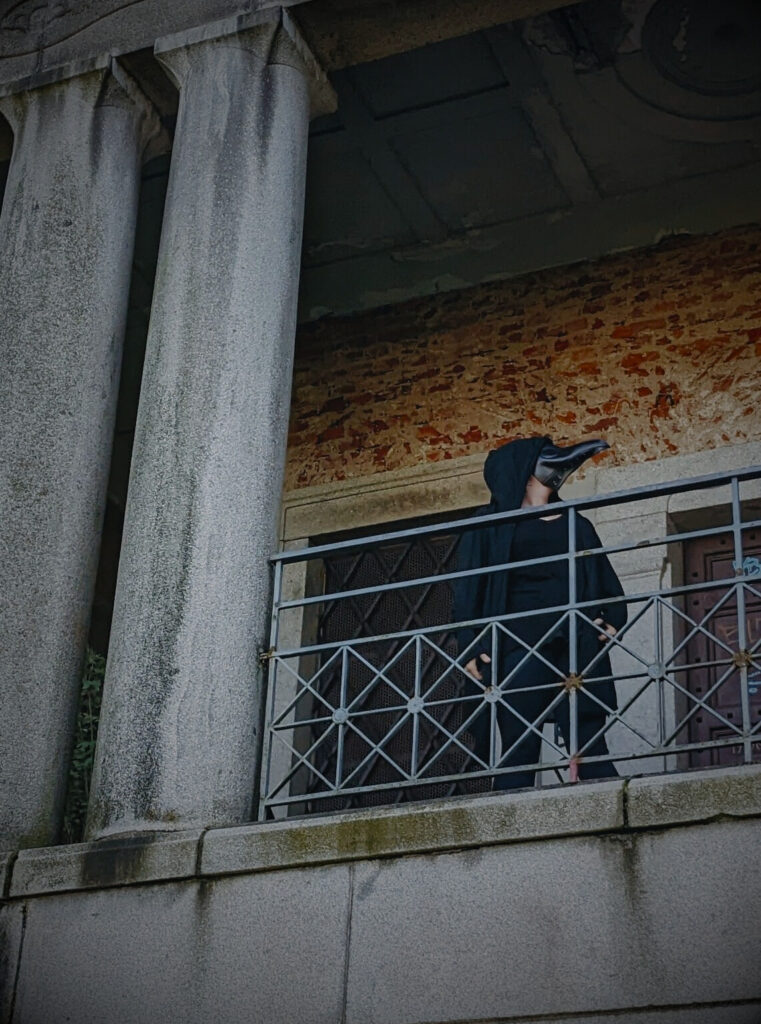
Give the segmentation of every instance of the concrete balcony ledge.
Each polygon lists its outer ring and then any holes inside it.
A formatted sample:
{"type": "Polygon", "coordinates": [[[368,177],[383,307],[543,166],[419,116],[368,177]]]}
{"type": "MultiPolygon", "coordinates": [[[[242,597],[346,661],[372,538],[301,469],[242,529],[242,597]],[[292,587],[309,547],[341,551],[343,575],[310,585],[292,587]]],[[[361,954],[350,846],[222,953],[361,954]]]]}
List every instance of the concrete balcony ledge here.
{"type": "Polygon", "coordinates": [[[36,849],[21,850],[13,864],[9,895],[13,898],[67,891],[92,889],[190,878],[196,874],[201,830],[182,832],[153,832],[137,835],[112,837],[91,843],[36,849]]]}
{"type": "Polygon", "coordinates": [[[370,811],[349,813],[211,831],[206,834],[201,855],[201,874],[218,875],[326,863],[439,852],[546,838],[612,831],[624,827],[624,780],[596,784],[438,800],[370,811]]]}
{"type": "Polygon", "coordinates": [[[629,780],[627,787],[626,823],[629,828],[636,829],[742,817],[761,815],[761,764],[661,776],[645,776],[629,780]]]}
{"type": "Polygon", "coordinates": [[[0,861],[0,879],[7,880],[3,890],[10,899],[61,892],[145,884],[193,878],[205,878],[461,850],[575,836],[617,834],[730,818],[761,817],[761,765],[637,778],[521,792],[452,798],[403,806],[194,831],[115,836],[92,843],[21,851],[0,861]]]}

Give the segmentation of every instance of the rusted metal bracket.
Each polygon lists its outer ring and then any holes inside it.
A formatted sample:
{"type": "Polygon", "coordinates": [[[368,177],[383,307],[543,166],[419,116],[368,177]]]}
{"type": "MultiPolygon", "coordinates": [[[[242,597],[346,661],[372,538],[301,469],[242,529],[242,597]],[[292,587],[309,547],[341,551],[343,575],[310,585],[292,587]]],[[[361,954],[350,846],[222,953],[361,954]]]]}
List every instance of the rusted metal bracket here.
{"type": "Polygon", "coordinates": [[[258,658],[259,662],[262,667],[265,667],[270,660],[274,657],[276,652],[274,648],[270,648],[270,649],[259,652],[258,658]]]}
{"type": "Polygon", "coordinates": [[[568,691],[580,689],[583,685],[583,676],[573,673],[567,676],[563,681],[563,685],[568,691]]]}
{"type": "Polygon", "coordinates": [[[734,665],[738,668],[749,667],[752,663],[752,654],[747,650],[743,649],[734,653],[732,660],[734,665]]]}

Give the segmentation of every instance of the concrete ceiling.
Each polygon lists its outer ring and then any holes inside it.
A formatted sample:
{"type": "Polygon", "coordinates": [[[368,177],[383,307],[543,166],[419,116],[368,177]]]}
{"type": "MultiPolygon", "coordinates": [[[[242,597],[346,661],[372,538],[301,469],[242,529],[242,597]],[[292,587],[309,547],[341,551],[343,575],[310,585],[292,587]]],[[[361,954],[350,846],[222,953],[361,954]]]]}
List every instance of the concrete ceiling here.
{"type": "Polygon", "coordinates": [[[313,124],[310,150],[302,286],[302,318],[346,312],[649,243],[671,232],[708,230],[761,218],[761,81],[757,56],[761,51],[761,5],[753,0],[596,0],[512,24],[485,27],[461,36],[332,73],[339,100],[338,113],[313,124]]]}
{"type": "Polygon", "coordinates": [[[292,10],[310,46],[325,70],[332,71],[380,59],[498,25],[522,19],[568,5],[571,0],[306,0],[292,10]]]}
{"type": "Polygon", "coordinates": [[[327,71],[351,66],[562,6],[569,0],[184,0],[178,3],[171,0],[0,0],[0,83],[13,82],[68,63],[93,58],[106,52],[123,54],[152,48],[157,38],[235,15],[276,6],[287,7],[296,16],[312,49],[327,71]]]}
{"type": "MultiPolygon", "coordinates": [[[[554,0],[284,0],[330,73],[339,97],[338,113],[313,124],[310,149],[300,315],[302,319],[350,312],[652,243],[667,234],[705,231],[761,219],[761,71],[761,2],[748,0],[596,0],[570,5],[554,0]]],[[[120,52],[171,128],[178,98],[151,55],[155,37],[244,8],[271,6],[271,0],[94,0],[0,0],[0,81],[109,49],[120,52]]],[[[0,119],[0,180],[10,148],[10,134],[0,119]]]]}

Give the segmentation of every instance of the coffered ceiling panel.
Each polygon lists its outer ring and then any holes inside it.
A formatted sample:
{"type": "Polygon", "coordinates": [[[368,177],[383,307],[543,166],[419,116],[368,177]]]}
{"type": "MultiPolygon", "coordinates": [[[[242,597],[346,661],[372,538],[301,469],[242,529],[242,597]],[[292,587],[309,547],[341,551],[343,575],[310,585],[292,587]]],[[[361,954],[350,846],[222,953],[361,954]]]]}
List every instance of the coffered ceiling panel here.
{"type": "Polygon", "coordinates": [[[345,139],[327,135],[312,139],[309,156],[309,179],[310,199],[306,203],[304,233],[304,258],[306,263],[345,259],[353,253],[373,251],[412,244],[416,237],[394,200],[374,172],[371,164],[358,149],[351,149],[344,145],[345,139]]]}
{"type": "Polygon", "coordinates": [[[568,198],[554,176],[545,153],[524,116],[517,110],[500,110],[402,135],[393,140],[394,148],[419,185],[420,190],[437,214],[453,232],[501,222],[568,205],[568,198]]]}
{"type": "Polygon", "coordinates": [[[361,65],[354,69],[353,78],[374,117],[381,118],[403,111],[438,104],[463,96],[470,95],[505,86],[505,77],[483,34],[477,33],[470,36],[450,40],[383,60],[361,65]]]}
{"type": "Polygon", "coordinates": [[[674,232],[702,232],[761,219],[761,15],[756,0],[588,0],[525,21],[498,26],[332,74],[339,102],[338,114],[313,124],[307,191],[307,217],[302,284],[302,318],[348,312],[406,298],[654,242],[674,232]]]}

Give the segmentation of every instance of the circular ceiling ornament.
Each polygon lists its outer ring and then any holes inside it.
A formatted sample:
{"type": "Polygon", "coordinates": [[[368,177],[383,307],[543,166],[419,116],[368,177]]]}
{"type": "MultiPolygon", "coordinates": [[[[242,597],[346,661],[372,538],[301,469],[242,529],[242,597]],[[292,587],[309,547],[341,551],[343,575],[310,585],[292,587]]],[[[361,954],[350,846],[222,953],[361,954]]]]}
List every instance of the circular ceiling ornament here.
{"type": "Polygon", "coordinates": [[[708,96],[725,97],[741,97],[761,89],[761,3],[757,0],[656,0],[649,12],[642,28],[642,51],[662,75],[686,90],[708,96]]]}

